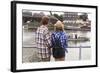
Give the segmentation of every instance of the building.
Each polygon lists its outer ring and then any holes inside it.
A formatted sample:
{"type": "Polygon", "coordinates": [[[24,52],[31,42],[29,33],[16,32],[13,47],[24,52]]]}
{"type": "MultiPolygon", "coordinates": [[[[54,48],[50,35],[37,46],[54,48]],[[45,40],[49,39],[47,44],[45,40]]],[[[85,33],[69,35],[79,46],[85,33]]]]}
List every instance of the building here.
{"type": "Polygon", "coordinates": [[[78,18],[78,13],[76,12],[64,12],[63,19],[64,17],[64,21],[63,21],[65,25],[65,27],[74,28],[74,27],[77,28],[79,26],[76,21],[77,21],[79,17],[78,18]]]}
{"type": "MultiPolygon", "coordinates": [[[[88,19],[88,14],[87,13],[78,13],[78,12],[64,12],[63,18],[64,18],[64,21],[63,21],[65,25],[65,28],[68,28],[68,29],[80,29],[80,27],[82,27],[82,26],[87,25],[85,27],[88,27],[89,26],[90,27],[91,24],[91,21],[88,19]]],[[[85,29],[85,28],[84,28],[85,29]]],[[[87,28],[86,28],[87,29],[87,28]]],[[[89,29],[90,29],[90,28],[89,29]]]]}

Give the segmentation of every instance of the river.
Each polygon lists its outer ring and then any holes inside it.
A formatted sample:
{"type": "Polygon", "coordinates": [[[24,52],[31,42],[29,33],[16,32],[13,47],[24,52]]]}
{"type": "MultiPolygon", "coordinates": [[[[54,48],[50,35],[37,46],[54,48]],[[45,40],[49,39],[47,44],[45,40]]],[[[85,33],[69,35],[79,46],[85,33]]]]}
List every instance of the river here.
{"type": "MultiPolygon", "coordinates": [[[[67,30],[65,31],[67,34],[67,36],[69,36],[74,39],[75,39],[75,35],[77,35],[77,37],[83,37],[83,38],[79,40],[74,40],[68,41],[68,46],[71,47],[81,47],[79,46],[83,47],[90,46],[90,32],[91,33],[90,31],[77,31],[67,30]],[[89,40],[88,40],[83,41],[85,40],[81,40],[85,38],[88,38],[89,40]]],[[[23,31],[23,46],[29,46],[30,45],[31,46],[35,44],[35,32],[34,31],[24,30],[23,31]]]]}

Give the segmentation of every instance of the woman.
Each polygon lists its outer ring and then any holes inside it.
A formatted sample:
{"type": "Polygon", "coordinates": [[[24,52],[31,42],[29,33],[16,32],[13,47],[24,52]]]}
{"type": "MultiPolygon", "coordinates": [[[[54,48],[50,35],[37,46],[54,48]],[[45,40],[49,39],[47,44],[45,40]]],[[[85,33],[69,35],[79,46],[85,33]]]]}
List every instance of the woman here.
{"type": "Polygon", "coordinates": [[[64,61],[65,59],[65,50],[67,53],[67,48],[66,50],[67,46],[67,37],[65,32],[64,31],[64,23],[63,25],[61,21],[57,21],[55,25],[54,26],[54,31],[51,36],[51,43],[53,56],[55,59],[55,61],[64,61]]]}

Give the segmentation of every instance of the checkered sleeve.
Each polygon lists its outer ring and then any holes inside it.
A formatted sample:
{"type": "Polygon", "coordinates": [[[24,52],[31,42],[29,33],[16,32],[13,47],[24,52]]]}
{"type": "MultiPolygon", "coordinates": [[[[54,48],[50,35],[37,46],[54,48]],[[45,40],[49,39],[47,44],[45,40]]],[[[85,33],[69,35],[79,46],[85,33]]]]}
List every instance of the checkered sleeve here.
{"type": "Polygon", "coordinates": [[[46,44],[48,47],[49,48],[51,44],[50,38],[50,34],[47,28],[44,33],[45,37],[45,40],[46,44]]]}

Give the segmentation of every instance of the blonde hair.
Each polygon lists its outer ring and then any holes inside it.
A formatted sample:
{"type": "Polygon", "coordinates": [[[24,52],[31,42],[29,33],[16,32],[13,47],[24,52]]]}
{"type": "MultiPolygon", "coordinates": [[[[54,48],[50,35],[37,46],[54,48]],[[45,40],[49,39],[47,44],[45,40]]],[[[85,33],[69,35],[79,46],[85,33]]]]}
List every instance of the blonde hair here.
{"type": "Polygon", "coordinates": [[[61,21],[57,21],[55,25],[54,23],[54,30],[57,31],[64,31],[64,25],[61,21]]]}

